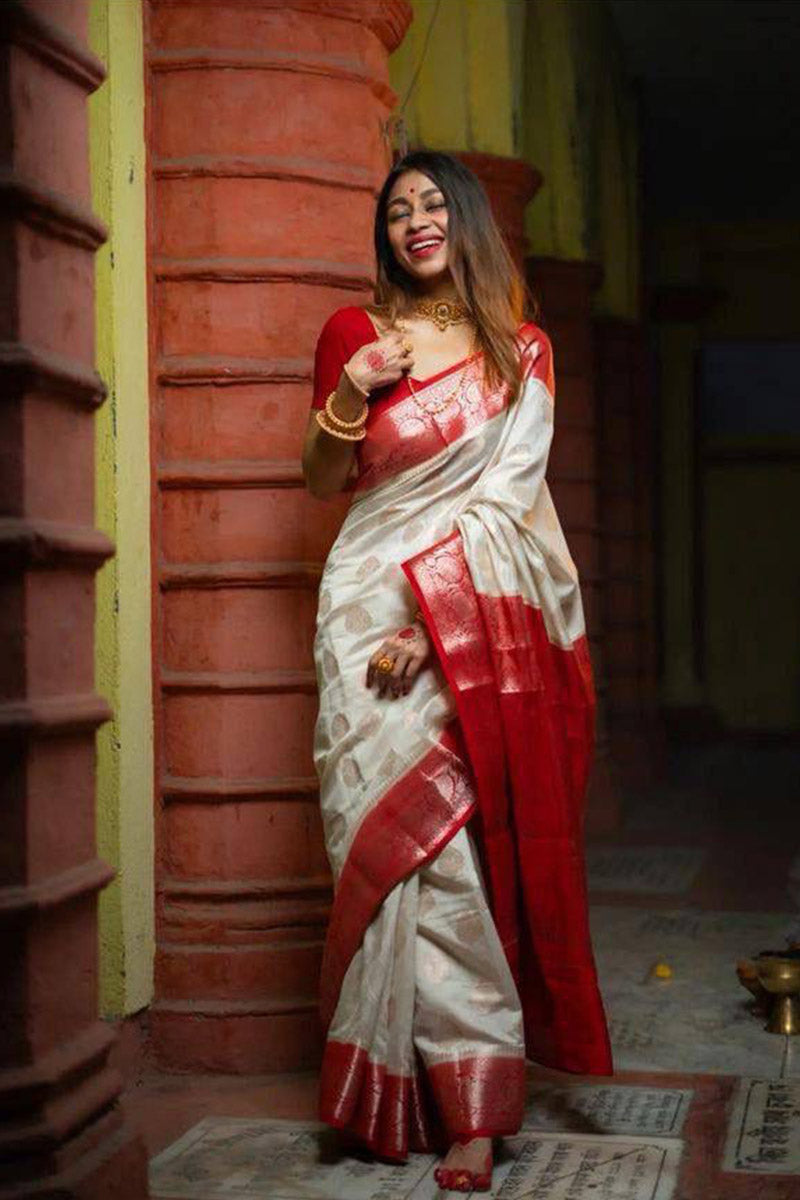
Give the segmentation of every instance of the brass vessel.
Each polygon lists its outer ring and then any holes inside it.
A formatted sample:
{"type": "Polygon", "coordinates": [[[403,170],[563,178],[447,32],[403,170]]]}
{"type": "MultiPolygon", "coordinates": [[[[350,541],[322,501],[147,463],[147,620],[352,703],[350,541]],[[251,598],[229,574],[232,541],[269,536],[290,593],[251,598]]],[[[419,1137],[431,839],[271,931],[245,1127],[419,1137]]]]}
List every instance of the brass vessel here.
{"type": "Polygon", "coordinates": [[[771,1006],[769,1019],[765,1027],[769,1032],[786,1035],[800,1034],[800,957],[796,953],[786,957],[778,953],[764,952],[754,960],[758,981],[767,993],[773,998],[771,1006]]]}

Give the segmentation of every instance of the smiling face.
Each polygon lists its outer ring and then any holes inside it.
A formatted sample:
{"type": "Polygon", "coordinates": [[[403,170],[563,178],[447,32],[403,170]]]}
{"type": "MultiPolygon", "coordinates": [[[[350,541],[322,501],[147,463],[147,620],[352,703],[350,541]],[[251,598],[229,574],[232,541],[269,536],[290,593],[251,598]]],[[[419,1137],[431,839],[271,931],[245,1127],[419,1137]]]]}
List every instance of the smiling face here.
{"type": "Polygon", "coordinates": [[[434,181],[415,169],[399,175],[389,195],[386,209],[387,235],[396,262],[410,276],[421,284],[430,284],[442,278],[448,271],[448,213],[444,195],[434,181]]]}

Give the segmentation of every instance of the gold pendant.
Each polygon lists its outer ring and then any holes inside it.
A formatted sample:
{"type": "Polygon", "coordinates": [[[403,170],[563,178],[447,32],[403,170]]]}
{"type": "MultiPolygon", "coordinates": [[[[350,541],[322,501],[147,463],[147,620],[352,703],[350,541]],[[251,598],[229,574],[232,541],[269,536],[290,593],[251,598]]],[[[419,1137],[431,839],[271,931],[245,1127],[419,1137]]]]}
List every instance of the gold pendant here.
{"type": "Polygon", "coordinates": [[[420,299],[415,302],[414,311],[415,315],[432,322],[443,333],[449,326],[464,323],[469,320],[469,312],[466,305],[459,300],[452,301],[444,299],[440,300],[432,300],[420,299]]]}

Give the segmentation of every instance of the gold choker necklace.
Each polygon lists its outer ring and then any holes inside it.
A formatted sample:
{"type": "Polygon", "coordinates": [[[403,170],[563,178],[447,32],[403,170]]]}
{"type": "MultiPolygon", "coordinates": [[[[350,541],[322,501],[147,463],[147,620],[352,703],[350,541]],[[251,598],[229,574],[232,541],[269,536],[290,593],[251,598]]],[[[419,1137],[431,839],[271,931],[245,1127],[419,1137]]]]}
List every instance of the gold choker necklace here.
{"type": "Polygon", "coordinates": [[[449,326],[464,323],[469,320],[470,316],[468,308],[461,300],[433,299],[421,299],[415,301],[413,309],[413,315],[429,321],[435,324],[440,331],[446,330],[449,326]]]}

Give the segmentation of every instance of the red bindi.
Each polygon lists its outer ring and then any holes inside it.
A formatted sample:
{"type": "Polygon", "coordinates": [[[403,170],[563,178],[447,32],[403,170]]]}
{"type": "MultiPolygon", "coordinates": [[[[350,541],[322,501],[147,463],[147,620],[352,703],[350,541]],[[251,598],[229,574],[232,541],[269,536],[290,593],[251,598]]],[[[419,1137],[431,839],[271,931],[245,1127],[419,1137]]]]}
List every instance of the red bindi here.
{"type": "Polygon", "coordinates": [[[401,630],[400,630],[397,636],[401,638],[406,639],[414,638],[416,635],[415,630],[411,627],[407,627],[401,630]]]}

